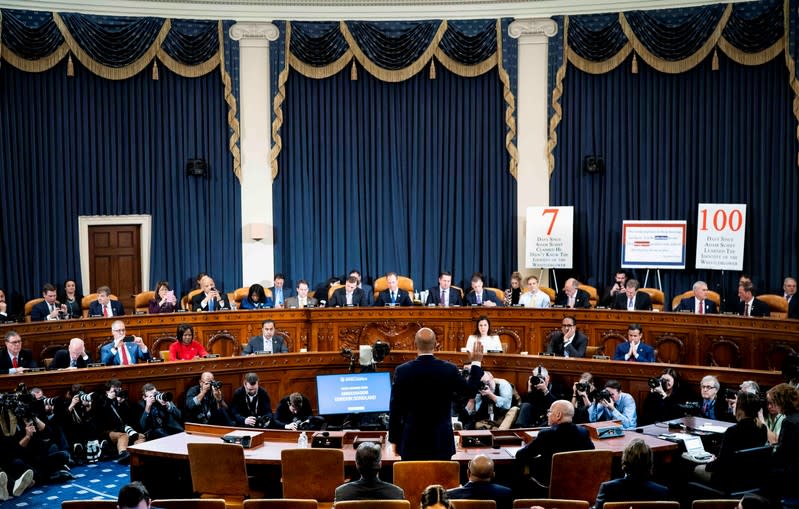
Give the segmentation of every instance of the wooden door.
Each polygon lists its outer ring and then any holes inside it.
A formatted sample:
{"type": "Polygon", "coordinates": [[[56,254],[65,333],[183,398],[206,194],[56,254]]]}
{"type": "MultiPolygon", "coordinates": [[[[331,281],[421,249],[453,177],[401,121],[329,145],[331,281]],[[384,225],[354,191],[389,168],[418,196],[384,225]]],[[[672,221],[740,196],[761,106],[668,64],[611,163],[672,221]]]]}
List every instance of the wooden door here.
{"type": "Polygon", "coordinates": [[[123,304],[126,314],[133,314],[135,310],[133,296],[141,291],[140,225],[108,225],[106,226],[89,226],[90,286],[85,293],[94,293],[99,286],[107,285],[123,304]]]}

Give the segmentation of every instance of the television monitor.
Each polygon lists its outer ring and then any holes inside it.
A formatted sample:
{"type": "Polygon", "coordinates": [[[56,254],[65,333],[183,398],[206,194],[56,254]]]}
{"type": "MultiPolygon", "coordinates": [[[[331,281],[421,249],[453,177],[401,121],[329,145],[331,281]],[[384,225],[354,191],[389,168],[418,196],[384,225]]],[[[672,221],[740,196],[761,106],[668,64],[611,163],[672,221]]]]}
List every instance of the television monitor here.
{"type": "Polygon", "coordinates": [[[380,413],[389,411],[389,407],[391,388],[391,378],[389,372],[369,372],[365,373],[355,373],[324,375],[317,375],[316,380],[319,415],[327,415],[365,413],[380,413]]]}

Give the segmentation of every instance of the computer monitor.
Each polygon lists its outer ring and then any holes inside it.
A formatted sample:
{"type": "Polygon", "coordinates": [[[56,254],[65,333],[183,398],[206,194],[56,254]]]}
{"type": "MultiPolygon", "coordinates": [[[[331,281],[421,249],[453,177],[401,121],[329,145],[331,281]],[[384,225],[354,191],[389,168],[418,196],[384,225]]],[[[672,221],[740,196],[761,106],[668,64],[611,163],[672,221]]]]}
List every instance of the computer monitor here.
{"type": "Polygon", "coordinates": [[[317,375],[316,379],[319,414],[324,415],[367,413],[373,412],[380,413],[389,411],[389,407],[391,388],[391,378],[389,372],[369,372],[326,375],[317,375]]]}

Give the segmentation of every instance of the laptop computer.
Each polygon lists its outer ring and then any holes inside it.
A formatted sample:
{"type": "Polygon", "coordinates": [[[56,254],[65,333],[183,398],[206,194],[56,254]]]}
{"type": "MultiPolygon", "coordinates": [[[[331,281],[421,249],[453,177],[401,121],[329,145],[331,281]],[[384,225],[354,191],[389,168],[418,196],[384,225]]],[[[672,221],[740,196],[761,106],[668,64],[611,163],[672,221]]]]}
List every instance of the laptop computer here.
{"type": "Polygon", "coordinates": [[[706,461],[712,458],[711,454],[706,452],[703,445],[701,437],[695,436],[691,436],[683,440],[686,450],[686,455],[698,461],[706,461]]]}

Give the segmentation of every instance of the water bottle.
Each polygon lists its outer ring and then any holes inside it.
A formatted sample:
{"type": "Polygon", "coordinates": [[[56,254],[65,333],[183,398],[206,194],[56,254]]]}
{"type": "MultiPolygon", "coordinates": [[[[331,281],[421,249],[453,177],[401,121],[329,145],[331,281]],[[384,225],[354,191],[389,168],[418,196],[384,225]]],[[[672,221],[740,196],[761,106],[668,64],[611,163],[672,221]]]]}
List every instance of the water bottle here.
{"type": "Polygon", "coordinates": [[[307,435],[305,431],[303,431],[299,436],[297,446],[298,444],[298,448],[308,448],[308,440],[307,435]]]}

